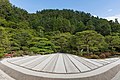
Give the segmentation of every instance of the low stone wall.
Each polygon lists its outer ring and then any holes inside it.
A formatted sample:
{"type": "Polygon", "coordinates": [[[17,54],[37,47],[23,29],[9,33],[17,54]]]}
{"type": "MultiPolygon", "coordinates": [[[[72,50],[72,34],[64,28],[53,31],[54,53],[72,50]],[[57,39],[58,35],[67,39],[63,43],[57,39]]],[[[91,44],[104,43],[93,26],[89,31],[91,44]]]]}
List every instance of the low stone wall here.
{"type": "Polygon", "coordinates": [[[17,80],[111,80],[120,70],[120,64],[105,72],[98,75],[93,76],[89,77],[81,78],[76,78],[72,79],[74,78],[70,79],[65,79],[51,78],[46,78],[35,76],[22,73],[10,68],[5,65],[1,63],[0,64],[0,69],[2,70],[10,76],[17,80]]]}

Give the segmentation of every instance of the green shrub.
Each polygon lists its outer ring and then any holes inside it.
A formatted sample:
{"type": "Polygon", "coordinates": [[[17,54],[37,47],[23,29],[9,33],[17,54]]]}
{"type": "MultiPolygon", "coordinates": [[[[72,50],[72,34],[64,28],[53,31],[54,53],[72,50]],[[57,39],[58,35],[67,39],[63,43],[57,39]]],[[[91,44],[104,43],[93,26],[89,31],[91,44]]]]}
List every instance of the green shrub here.
{"type": "Polygon", "coordinates": [[[30,50],[31,51],[35,53],[39,53],[40,51],[40,49],[36,47],[31,47],[30,50]]]}
{"type": "Polygon", "coordinates": [[[25,46],[24,47],[23,45],[22,50],[26,51],[30,49],[29,48],[25,46]]]}
{"type": "Polygon", "coordinates": [[[46,50],[46,53],[50,54],[54,52],[53,50],[46,50]]]}
{"type": "Polygon", "coordinates": [[[110,52],[107,52],[103,54],[107,55],[105,56],[108,57],[112,55],[110,52]]]}
{"type": "Polygon", "coordinates": [[[92,60],[93,59],[99,59],[99,56],[94,54],[90,56],[92,60]]]}
{"type": "Polygon", "coordinates": [[[5,49],[0,47],[0,54],[5,52],[5,49]]]}
{"type": "Polygon", "coordinates": [[[103,53],[98,56],[103,59],[106,58],[106,55],[103,53]]]}
{"type": "Polygon", "coordinates": [[[23,56],[24,52],[22,51],[15,51],[17,52],[13,55],[18,57],[20,56],[23,56]]]}
{"type": "Polygon", "coordinates": [[[10,50],[15,51],[19,51],[21,49],[18,47],[12,47],[12,49],[10,50]]]}
{"type": "Polygon", "coordinates": [[[24,54],[26,55],[30,55],[31,56],[35,54],[33,52],[25,51],[24,54]]]}
{"type": "Polygon", "coordinates": [[[38,54],[45,55],[47,53],[43,52],[38,52],[38,54]]]}
{"type": "Polygon", "coordinates": [[[4,56],[5,55],[0,53],[0,58],[3,58],[4,56]]]}

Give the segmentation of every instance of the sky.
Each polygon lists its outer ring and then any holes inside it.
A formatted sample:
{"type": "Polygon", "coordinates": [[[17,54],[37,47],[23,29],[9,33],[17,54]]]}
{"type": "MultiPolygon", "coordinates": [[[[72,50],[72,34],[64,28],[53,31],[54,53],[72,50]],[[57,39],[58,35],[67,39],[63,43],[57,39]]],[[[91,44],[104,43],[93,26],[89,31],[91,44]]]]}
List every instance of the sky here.
{"type": "Polygon", "coordinates": [[[115,20],[113,19],[118,18],[119,23],[120,21],[120,0],[10,0],[11,3],[16,6],[22,8],[26,10],[30,13],[36,13],[34,12],[39,11],[45,9],[71,9],[81,11],[83,11],[87,13],[91,13],[92,15],[102,17],[100,18],[105,18],[109,20],[115,20]]]}

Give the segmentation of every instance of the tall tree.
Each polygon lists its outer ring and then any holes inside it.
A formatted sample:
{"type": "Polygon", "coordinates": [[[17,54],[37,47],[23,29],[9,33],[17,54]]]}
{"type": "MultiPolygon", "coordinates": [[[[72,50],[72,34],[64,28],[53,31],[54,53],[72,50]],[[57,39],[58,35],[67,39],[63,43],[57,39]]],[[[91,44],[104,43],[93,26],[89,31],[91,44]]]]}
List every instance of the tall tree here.
{"type": "Polygon", "coordinates": [[[6,29],[1,26],[0,27],[0,53],[2,53],[8,50],[9,50],[9,40],[7,36],[7,32],[4,30],[6,29]]]}
{"type": "Polygon", "coordinates": [[[98,23],[96,24],[98,24],[95,28],[95,30],[103,35],[109,35],[111,32],[111,27],[107,20],[100,19],[98,23]]]}
{"type": "Polygon", "coordinates": [[[46,38],[43,38],[36,37],[32,38],[28,43],[29,43],[30,50],[34,52],[35,53],[44,54],[49,53],[53,53],[55,51],[54,44],[46,38]]]}
{"type": "Polygon", "coordinates": [[[107,45],[104,39],[104,38],[105,37],[100,34],[96,32],[91,30],[89,30],[85,31],[79,32],[75,34],[76,38],[76,45],[78,48],[79,49],[84,49],[82,50],[89,52],[87,53],[92,52],[99,51],[105,49],[105,48],[107,45]]]}
{"type": "Polygon", "coordinates": [[[115,49],[120,49],[120,37],[117,35],[113,36],[109,35],[110,36],[106,36],[105,39],[109,46],[109,49],[113,51],[117,50],[115,49]]]}
{"type": "Polygon", "coordinates": [[[68,50],[69,43],[68,45],[69,41],[69,38],[70,40],[71,34],[69,33],[62,33],[57,35],[56,35],[52,37],[52,41],[56,46],[60,48],[58,51],[61,52],[67,52],[68,50]]]}

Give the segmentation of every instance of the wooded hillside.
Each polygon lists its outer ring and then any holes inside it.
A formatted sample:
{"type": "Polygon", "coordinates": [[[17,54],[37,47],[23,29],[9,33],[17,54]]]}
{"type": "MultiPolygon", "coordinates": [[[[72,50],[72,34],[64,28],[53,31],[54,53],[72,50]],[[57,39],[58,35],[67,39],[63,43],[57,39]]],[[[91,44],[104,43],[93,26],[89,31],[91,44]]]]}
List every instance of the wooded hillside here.
{"type": "Polygon", "coordinates": [[[68,9],[58,10],[60,9],[45,9],[40,11],[36,11],[36,13],[29,13],[25,10],[17,7],[13,5],[7,0],[0,0],[0,57],[1,57],[6,53],[10,53],[11,51],[15,51],[17,56],[27,54],[31,55],[32,54],[46,54],[50,53],[59,52],[69,53],[81,55],[88,54],[94,54],[94,55],[99,57],[103,52],[119,52],[120,50],[120,25],[117,20],[113,21],[108,21],[108,20],[97,17],[92,16],[90,13],[86,13],[82,11],[76,11],[68,9]]]}

